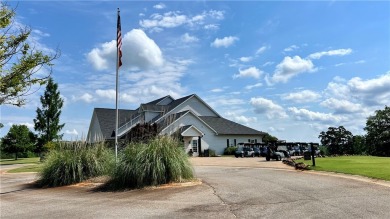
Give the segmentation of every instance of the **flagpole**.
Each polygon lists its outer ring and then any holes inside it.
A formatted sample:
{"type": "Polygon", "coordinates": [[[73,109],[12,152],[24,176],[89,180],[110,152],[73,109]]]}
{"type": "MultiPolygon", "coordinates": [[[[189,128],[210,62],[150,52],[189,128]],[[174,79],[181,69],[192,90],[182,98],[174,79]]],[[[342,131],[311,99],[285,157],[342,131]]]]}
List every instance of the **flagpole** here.
{"type": "Polygon", "coordinates": [[[115,159],[117,163],[118,144],[118,125],[119,121],[118,114],[118,93],[119,73],[119,49],[120,49],[118,45],[118,31],[120,31],[118,27],[119,24],[120,26],[120,12],[119,7],[117,13],[118,18],[117,29],[117,48],[116,67],[116,111],[115,130],[115,159]]]}

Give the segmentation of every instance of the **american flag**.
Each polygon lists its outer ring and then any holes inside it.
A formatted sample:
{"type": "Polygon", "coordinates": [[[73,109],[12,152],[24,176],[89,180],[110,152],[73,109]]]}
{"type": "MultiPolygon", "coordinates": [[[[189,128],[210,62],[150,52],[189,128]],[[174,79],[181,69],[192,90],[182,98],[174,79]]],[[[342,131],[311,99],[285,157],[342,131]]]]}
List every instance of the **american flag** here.
{"type": "Polygon", "coordinates": [[[122,43],[121,26],[120,17],[119,11],[118,11],[117,28],[117,41],[118,57],[118,68],[122,65],[121,56],[122,58],[122,53],[121,49],[122,43]]]}

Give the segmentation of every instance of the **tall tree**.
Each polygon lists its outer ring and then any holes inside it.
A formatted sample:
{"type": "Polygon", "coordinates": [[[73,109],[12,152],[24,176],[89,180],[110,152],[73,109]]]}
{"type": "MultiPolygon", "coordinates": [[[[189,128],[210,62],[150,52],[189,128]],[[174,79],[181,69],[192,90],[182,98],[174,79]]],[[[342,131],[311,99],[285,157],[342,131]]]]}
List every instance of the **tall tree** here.
{"type": "Polygon", "coordinates": [[[356,135],[352,137],[353,147],[354,154],[359,154],[359,155],[363,154],[367,154],[368,150],[367,152],[366,140],[364,135],[356,135]]]}
{"type": "Polygon", "coordinates": [[[278,138],[267,133],[266,133],[262,139],[262,141],[268,144],[268,143],[275,144],[276,144],[276,143],[278,140],[278,138]]]}
{"type": "Polygon", "coordinates": [[[61,109],[63,105],[63,100],[60,96],[60,92],[58,90],[58,85],[54,82],[52,78],[49,78],[47,86],[45,91],[43,95],[40,99],[42,104],[42,108],[36,108],[37,116],[34,120],[35,127],[34,125],[35,130],[39,133],[38,138],[37,152],[41,153],[44,149],[43,146],[49,142],[56,140],[60,140],[64,134],[59,134],[59,133],[65,124],[60,124],[61,109]]]}
{"type": "Polygon", "coordinates": [[[353,136],[351,132],[347,130],[342,126],[338,126],[340,127],[329,127],[327,131],[326,132],[322,131],[319,136],[321,140],[321,144],[327,146],[328,148],[328,152],[331,154],[353,154],[352,142],[352,138],[353,136]]]}
{"type": "Polygon", "coordinates": [[[390,156],[390,107],[386,106],[385,105],[385,109],[381,110],[377,110],[374,116],[370,116],[367,120],[365,130],[367,133],[366,140],[369,149],[369,153],[373,155],[384,156],[390,156]]]}
{"type": "Polygon", "coordinates": [[[1,151],[7,153],[11,154],[15,154],[15,160],[17,160],[19,154],[27,151],[31,149],[33,149],[32,148],[34,144],[35,138],[34,134],[30,131],[26,125],[12,125],[8,133],[2,138],[1,151]]]}
{"type": "Polygon", "coordinates": [[[41,86],[46,83],[51,73],[52,61],[59,57],[59,52],[49,55],[43,53],[43,52],[36,49],[35,45],[31,45],[26,42],[31,32],[31,28],[16,25],[14,20],[15,10],[8,7],[4,2],[0,2],[0,85],[0,105],[8,104],[11,105],[20,106],[25,105],[26,97],[37,90],[41,86]],[[48,68],[47,74],[43,74],[42,68],[48,68]],[[32,85],[39,85],[37,88],[32,85]]]}

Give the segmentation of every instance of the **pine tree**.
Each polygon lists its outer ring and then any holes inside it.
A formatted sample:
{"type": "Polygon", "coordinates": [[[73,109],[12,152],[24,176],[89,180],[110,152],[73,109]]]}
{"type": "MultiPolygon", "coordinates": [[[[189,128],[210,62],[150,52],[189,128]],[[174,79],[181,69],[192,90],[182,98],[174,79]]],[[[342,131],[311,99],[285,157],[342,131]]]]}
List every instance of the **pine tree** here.
{"type": "Polygon", "coordinates": [[[61,109],[63,105],[63,100],[60,96],[60,92],[58,90],[58,84],[54,83],[52,78],[49,78],[44,95],[40,99],[42,104],[42,108],[36,108],[37,116],[34,120],[35,127],[34,125],[35,131],[39,132],[38,139],[37,152],[44,152],[44,145],[54,140],[61,140],[63,135],[59,133],[65,124],[60,124],[61,109]]]}

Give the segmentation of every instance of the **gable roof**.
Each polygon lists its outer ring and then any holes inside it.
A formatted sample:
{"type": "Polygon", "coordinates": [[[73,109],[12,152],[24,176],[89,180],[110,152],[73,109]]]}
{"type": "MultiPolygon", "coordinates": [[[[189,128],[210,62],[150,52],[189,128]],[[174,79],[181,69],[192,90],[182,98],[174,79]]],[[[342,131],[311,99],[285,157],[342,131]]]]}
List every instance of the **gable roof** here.
{"type": "MultiPolygon", "coordinates": [[[[94,111],[96,113],[100,128],[103,135],[104,139],[113,139],[113,137],[111,137],[113,130],[115,130],[115,120],[116,114],[115,109],[99,108],[95,108],[94,111]]],[[[135,110],[128,110],[120,109],[118,110],[119,118],[119,124],[121,124],[130,119],[133,115],[137,113],[135,110]]]]}
{"type": "MultiPolygon", "coordinates": [[[[160,127],[159,130],[161,132],[168,128],[168,127],[179,119],[187,115],[187,114],[191,114],[196,118],[202,123],[209,128],[216,134],[218,134],[216,131],[205,122],[201,119],[194,113],[190,110],[186,110],[175,114],[170,114],[168,118],[163,120],[156,124],[160,127]]],[[[190,126],[192,126],[191,124],[190,126]]]]}
{"type": "Polygon", "coordinates": [[[266,133],[264,132],[258,131],[254,129],[248,127],[234,122],[221,117],[207,116],[200,116],[198,117],[202,120],[216,131],[218,135],[263,135],[266,133]]]}
{"type": "Polygon", "coordinates": [[[148,105],[156,105],[157,104],[161,101],[168,97],[170,97],[170,95],[168,95],[160,98],[144,104],[148,105]]]}
{"type": "Polygon", "coordinates": [[[218,116],[220,115],[206,103],[200,98],[195,94],[191,94],[191,95],[186,96],[182,98],[175,100],[171,103],[166,106],[166,110],[164,115],[160,115],[159,117],[154,120],[158,122],[160,122],[158,121],[167,115],[176,108],[188,100],[193,97],[195,97],[201,102],[218,116]]]}

